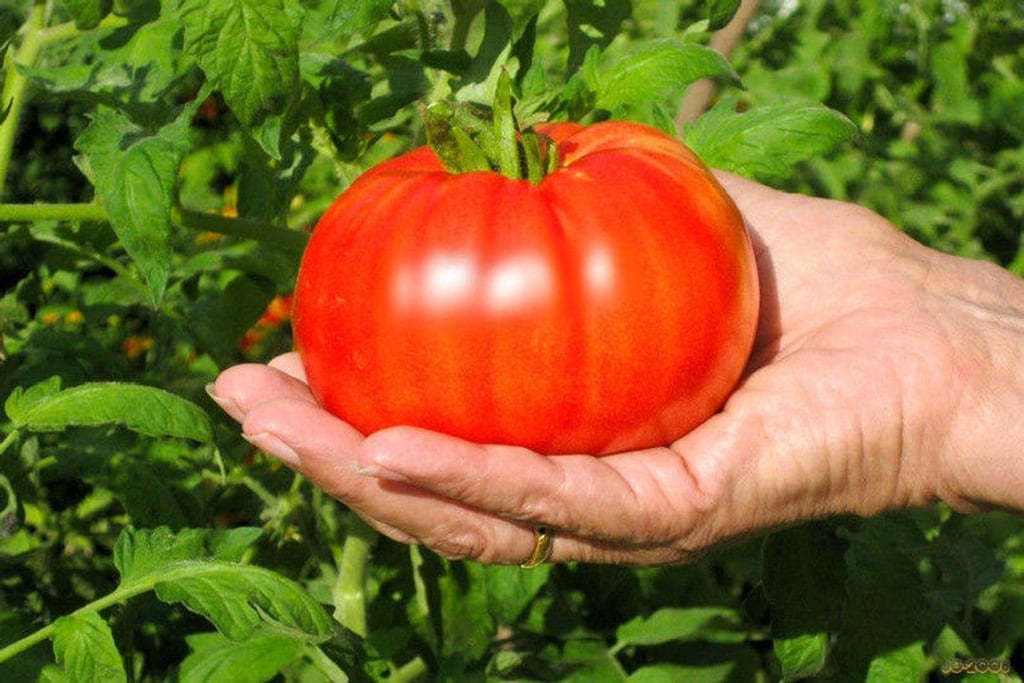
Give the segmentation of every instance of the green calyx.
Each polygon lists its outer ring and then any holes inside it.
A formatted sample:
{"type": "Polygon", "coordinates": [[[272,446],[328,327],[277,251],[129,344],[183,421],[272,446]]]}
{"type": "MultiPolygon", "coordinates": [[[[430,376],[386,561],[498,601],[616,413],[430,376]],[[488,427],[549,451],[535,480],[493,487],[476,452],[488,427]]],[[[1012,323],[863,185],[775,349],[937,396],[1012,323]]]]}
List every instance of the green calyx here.
{"type": "Polygon", "coordinates": [[[504,70],[499,78],[491,113],[468,104],[440,102],[429,105],[423,112],[427,139],[447,170],[453,173],[476,171],[489,171],[498,172],[510,178],[527,180],[535,184],[557,167],[559,161],[555,142],[530,128],[520,130],[513,109],[510,78],[504,70]]]}

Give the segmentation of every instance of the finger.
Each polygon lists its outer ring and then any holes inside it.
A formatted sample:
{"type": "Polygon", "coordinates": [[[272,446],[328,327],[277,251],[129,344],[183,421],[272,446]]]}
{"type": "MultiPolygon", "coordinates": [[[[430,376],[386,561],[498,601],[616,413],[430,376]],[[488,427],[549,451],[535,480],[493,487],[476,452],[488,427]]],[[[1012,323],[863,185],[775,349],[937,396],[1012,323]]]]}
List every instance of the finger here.
{"type": "Polygon", "coordinates": [[[359,463],[362,470],[385,479],[406,483],[501,518],[554,527],[598,544],[619,543],[638,548],[659,546],[688,537],[695,520],[711,500],[697,486],[682,456],[665,448],[611,456],[544,456],[519,448],[500,446],[480,446],[424,430],[399,428],[377,432],[366,441],[359,463]]]}
{"type": "Polygon", "coordinates": [[[363,446],[363,437],[352,427],[307,401],[283,398],[263,403],[252,410],[243,422],[243,434],[253,444],[298,470],[313,483],[354,510],[381,532],[401,542],[421,543],[449,558],[469,558],[485,562],[517,562],[527,557],[532,548],[534,535],[531,528],[470,510],[462,505],[411,485],[366,475],[360,471],[358,455],[363,446]]]}
{"type": "MultiPolygon", "coordinates": [[[[534,523],[482,510],[408,482],[374,476],[362,467],[360,454],[374,445],[367,442],[353,429],[316,406],[303,401],[280,399],[261,404],[248,415],[243,426],[247,438],[257,446],[294,466],[315,484],[347,505],[385,535],[402,542],[422,544],[450,559],[470,559],[487,563],[519,564],[533,552],[535,540],[534,523]]],[[[632,537],[619,544],[579,535],[572,523],[563,528],[556,528],[551,562],[574,560],[644,564],[655,564],[685,559],[673,545],[661,539],[649,547],[638,547],[632,537]]],[[[432,453],[416,435],[428,434],[418,430],[392,430],[414,436],[404,446],[428,458],[432,453]]],[[[444,452],[460,442],[435,433],[438,447],[444,452]]]]}
{"type": "Polygon", "coordinates": [[[221,373],[213,384],[207,387],[207,392],[213,400],[235,420],[242,422],[250,410],[264,402],[278,398],[287,398],[315,403],[307,385],[292,375],[274,368],[258,364],[243,364],[229,368],[221,373]]]}
{"type": "Polygon", "coordinates": [[[289,352],[280,355],[269,361],[268,365],[285,373],[305,383],[307,380],[304,366],[298,353],[294,352],[289,352]]]}

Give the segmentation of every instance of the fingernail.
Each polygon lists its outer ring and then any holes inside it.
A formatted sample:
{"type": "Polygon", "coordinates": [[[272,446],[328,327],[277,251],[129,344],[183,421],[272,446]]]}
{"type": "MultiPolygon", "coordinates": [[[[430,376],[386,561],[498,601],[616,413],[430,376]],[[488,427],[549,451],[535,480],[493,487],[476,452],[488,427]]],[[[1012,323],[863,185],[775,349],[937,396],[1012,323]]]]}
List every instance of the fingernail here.
{"type": "Polygon", "coordinates": [[[405,476],[385,468],[376,463],[372,463],[368,464],[356,461],[352,467],[354,473],[363,476],[372,477],[384,480],[399,482],[407,482],[410,480],[405,476]]]}
{"type": "Polygon", "coordinates": [[[300,458],[296,451],[289,446],[278,437],[269,431],[265,431],[252,434],[242,434],[243,438],[257,448],[275,457],[290,467],[297,467],[300,463],[300,458]]]}
{"type": "Polygon", "coordinates": [[[216,392],[215,383],[209,383],[205,385],[205,391],[212,401],[229,415],[237,420],[241,420],[244,416],[244,412],[239,405],[234,399],[226,398],[219,396],[216,392]]]}

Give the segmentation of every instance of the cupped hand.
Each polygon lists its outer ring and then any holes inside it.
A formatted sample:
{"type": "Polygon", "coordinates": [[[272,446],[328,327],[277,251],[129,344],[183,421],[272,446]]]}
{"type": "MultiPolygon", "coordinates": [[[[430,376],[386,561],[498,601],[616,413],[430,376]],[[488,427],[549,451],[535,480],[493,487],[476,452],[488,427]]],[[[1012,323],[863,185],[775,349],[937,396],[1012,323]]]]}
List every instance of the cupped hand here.
{"type": "Polygon", "coordinates": [[[993,506],[1024,508],[1024,466],[1017,465],[1024,394],[1019,368],[1024,366],[1024,284],[999,268],[939,254],[914,242],[876,214],[849,204],[787,194],[723,173],[718,177],[742,210],[755,241],[762,292],[758,338],[743,381],[719,414],[668,447],[598,457],[584,455],[544,456],[511,446],[480,445],[412,427],[395,427],[365,436],[319,407],[307,387],[298,355],[286,353],[266,366],[251,364],[226,369],[211,389],[211,396],[238,421],[247,440],[293,467],[394,540],[425,545],[444,556],[497,563],[520,563],[531,554],[538,525],[554,531],[552,560],[654,564],[688,561],[717,545],[800,521],[840,513],[867,514],[943,500],[965,511],[993,506]]]}

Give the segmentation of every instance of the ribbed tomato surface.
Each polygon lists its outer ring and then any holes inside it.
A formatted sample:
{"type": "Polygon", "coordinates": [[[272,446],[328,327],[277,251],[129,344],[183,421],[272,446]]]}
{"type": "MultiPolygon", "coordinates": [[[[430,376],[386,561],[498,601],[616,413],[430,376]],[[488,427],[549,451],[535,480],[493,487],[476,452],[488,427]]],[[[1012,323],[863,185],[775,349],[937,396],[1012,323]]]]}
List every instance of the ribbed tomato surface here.
{"type": "Polygon", "coordinates": [[[537,184],[491,172],[449,173],[427,146],[372,168],[348,188],[325,213],[314,231],[300,267],[294,302],[294,335],[313,393],[325,408],[366,433],[398,424],[416,425],[478,442],[515,444],[546,453],[606,453],[666,444],[686,433],[718,410],[738,380],[751,349],[757,321],[758,285],[751,244],[738,210],[704,165],[682,143],[654,129],[630,123],[608,122],[587,126],[556,124],[541,130],[556,141],[560,164],[537,184]]]}

